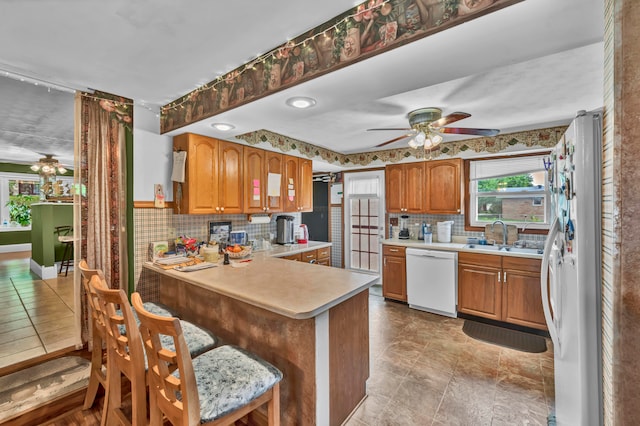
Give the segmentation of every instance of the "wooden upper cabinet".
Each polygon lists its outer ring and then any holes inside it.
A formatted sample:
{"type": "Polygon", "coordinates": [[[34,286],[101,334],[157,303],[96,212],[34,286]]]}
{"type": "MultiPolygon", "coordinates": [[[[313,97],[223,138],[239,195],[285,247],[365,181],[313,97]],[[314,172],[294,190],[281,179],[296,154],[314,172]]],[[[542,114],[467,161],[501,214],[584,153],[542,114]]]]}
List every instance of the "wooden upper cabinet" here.
{"type": "Polygon", "coordinates": [[[174,137],[174,149],[187,151],[187,156],[185,168],[185,182],[180,185],[174,182],[174,211],[179,214],[189,214],[242,213],[242,175],[243,145],[227,142],[204,136],[188,133],[174,137]]]}
{"type": "Polygon", "coordinates": [[[426,171],[424,162],[411,163],[387,166],[385,170],[386,199],[387,211],[397,213],[425,213],[425,185],[426,187],[425,175],[426,171]]]}
{"type": "Polygon", "coordinates": [[[298,211],[297,206],[297,194],[299,186],[298,175],[298,159],[299,158],[287,155],[283,155],[284,159],[284,169],[282,186],[281,190],[283,201],[283,210],[286,212],[293,212],[298,211]],[[294,190],[293,195],[289,195],[289,190],[294,190]]]}
{"type": "Polygon", "coordinates": [[[281,188],[283,181],[283,156],[282,154],[251,147],[244,147],[244,209],[245,213],[269,213],[282,211],[282,197],[280,191],[277,196],[268,196],[268,177],[269,173],[275,174],[280,176],[281,188]]]}
{"type": "Polygon", "coordinates": [[[220,211],[216,213],[232,214],[243,213],[243,146],[231,142],[219,141],[220,145],[219,150],[219,199],[220,211]]]}
{"type": "Polygon", "coordinates": [[[404,186],[404,173],[402,165],[388,165],[385,169],[385,194],[387,211],[393,213],[399,213],[403,212],[404,205],[404,198],[403,194],[404,186]]]}
{"type": "MultiPolygon", "coordinates": [[[[280,180],[281,188],[284,183],[283,179],[284,165],[284,156],[283,154],[270,151],[266,151],[266,155],[265,159],[267,178],[269,173],[273,174],[277,174],[281,176],[280,180]]],[[[283,198],[281,193],[277,196],[268,196],[268,187],[267,185],[266,206],[268,212],[274,213],[283,211],[283,198]]]]}
{"type": "Polygon", "coordinates": [[[299,178],[300,186],[299,184],[298,197],[298,211],[305,212],[309,212],[313,211],[313,179],[312,160],[303,158],[299,158],[298,162],[299,178]]]}
{"type": "Polygon", "coordinates": [[[312,160],[285,155],[283,155],[284,161],[284,168],[282,189],[283,205],[283,211],[288,212],[306,212],[313,211],[313,191],[312,160]]]}
{"type": "Polygon", "coordinates": [[[426,195],[426,212],[433,214],[461,214],[461,185],[462,159],[449,159],[447,160],[430,161],[426,163],[426,180],[427,184],[426,195]]]}
{"type": "Polygon", "coordinates": [[[185,181],[181,184],[173,182],[174,212],[180,214],[209,214],[216,213],[216,207],[219,207],[218,200],[218,182],[219,166],[218,155],[219,145],[218,140],[204,136],[186,133],[173,138],[174,150],[187,152],[187,156],[185,168],[185,181]]]}
{"type": "Polygon", "coordinates": [[[404,165],[405,173],[405,191],[404,195],[406,212],[411,213],[421,213],[425,211],[425,162],[419,162],[417,163],[409,163],[404,165]]]}

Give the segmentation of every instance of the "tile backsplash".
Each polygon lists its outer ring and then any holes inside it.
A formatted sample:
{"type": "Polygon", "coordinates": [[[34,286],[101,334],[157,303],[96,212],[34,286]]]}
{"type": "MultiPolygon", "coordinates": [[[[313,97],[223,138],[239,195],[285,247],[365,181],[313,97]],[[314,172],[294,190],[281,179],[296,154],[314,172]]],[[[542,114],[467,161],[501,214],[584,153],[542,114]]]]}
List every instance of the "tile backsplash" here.
{"type": "MultiPolygon", "coordinates": [[[[445,215],[423,214],[409,214],[408,225],[422,224],[424,222],[430,224],[435,237],[437,238],[437,222],[453,221],[452,230],[451,232],[453,236],[480,237],[483,232],[467,231],[465,229],[465,215],[445,215]]],[[[518,239],[534,241],[544,241],[547,235],[533,234],[518,234],[518,239]]],[[[400,218],[401,214],[390,213],[388,218],[400,218]]],[[[386,227],[388,238],[388,223],[386,227]]]]}

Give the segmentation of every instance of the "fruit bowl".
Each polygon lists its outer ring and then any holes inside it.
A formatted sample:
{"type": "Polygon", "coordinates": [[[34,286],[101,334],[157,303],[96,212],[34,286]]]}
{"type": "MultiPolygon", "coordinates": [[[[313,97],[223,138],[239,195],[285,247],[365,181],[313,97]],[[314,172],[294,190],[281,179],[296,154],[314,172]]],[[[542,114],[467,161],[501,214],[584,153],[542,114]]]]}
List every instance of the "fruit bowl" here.
{"type": "Polygon", "coordinates": [[[228,247],[226,251],[231,259],[241,259],[250,256],[252,252],[252,247],[250,246],[237,246],[241,248],[241,250],[240,251],[236,251],[235,252],[234,247],[228,247]]]}

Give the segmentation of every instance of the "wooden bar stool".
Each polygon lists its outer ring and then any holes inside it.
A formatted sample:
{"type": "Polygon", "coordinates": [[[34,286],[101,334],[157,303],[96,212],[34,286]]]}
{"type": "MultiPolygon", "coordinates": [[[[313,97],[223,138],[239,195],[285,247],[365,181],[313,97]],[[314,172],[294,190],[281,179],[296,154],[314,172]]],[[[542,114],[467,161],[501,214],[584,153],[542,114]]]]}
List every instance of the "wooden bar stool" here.
{"type": "MultiPolygon", "coordinates": [[[[101,270],[89,268],[87,261],[83,259],[78,263],[78,267],[81,273],[81,281],[86,294],[90,312],[90,317],[92,333],[92,341],[91,372],[83,406],[83,409],[88,409],[93,405],[100,385],[106,390],[106,366],[103,355],[103,346],[106,341],[106,325],[97,313],[98,308],[94,304],[95,297],[90,297],[92,291],[89,282],[93,276],[97,276],[104,281],[104,276],[101,270]]],[[[174,316],[174,313],[164,306],[150,302],[145,302],[144,305],[148,310],[162,316],[174,316]]],[[[107,400],[105,397],[105,404],[107,400]]]]}
{"type": "MultiPolygon", "coordinates": [[[[104,323],[107,346],[107,361],[105,390],[106,394],[105,408],[103,411],[102,424],[108,421],[110,416],[115,416],[119,424],[146,425],[146,359],[140,337],[137,314],[132,310],[125,292],[121,289],[115,290],[108,289],[102,274],[95,274],[89,282],[90,292],[96,310],[98,323],[104,323]],[[131,383],[132,414],[130,421],[122,410],[122,401],[121,378],[123,374],[131,383]]],[[[187,353],[191,356],[196,356],[214,347],[217,340],[210,332],[189,322],[177,319],[188,332],[187,353]]],[[[174,341],[166,335],[163,339],[164,343],[170,346],[174,341]]],[[[158,306],[147,302],[144,306],[158,306]]]]}
{"type": "Polygon", "coordinates": [[[180,322],[175,318],[168,318],[155,315],[145,310],[138,293],[132,293],[132,304],[140,320],[140,331],[148,362],[150,419],[151,426],[163,425],[163,415],[174,425],[194,426],[199,424],[214,425],[232,425],[236,421],[262,405],[267,404],[268,425],[280,425],[279,384],[282,374],[277,368],[254,355],[234,346],[222,346],[211,350],[191,360],[180,322]],[[173,348],[163,345],[163,338],[170,336],[173,341],[173,348]]]}
{"type": "Polygon", "coordinates": [[[72,257],[73,253],[74,237],[72,233],[73,231],[73,227],[68,225],[61,226],[55,226],[54,231],[58,236],[58,241],[63,244],[64,248],[62,259],[60,264],[60,268],[58,274],[62,273],[63,267],[65,270],[65,278],[68,274],[69,265],[70,267],[73,261],[72,257]]]}

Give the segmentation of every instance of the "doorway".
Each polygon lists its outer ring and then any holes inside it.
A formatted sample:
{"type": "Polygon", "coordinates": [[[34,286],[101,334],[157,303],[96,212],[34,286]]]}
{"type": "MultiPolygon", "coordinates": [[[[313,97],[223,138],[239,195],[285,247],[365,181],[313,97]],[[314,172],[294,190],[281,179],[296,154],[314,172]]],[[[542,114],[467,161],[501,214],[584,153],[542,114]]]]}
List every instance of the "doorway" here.
{"type": "Polygon", "coordinates": [[[354,172],[344,173],[344,212],[345,234],[345,265],[347,269],[374,274],[380,274],[382,262],[382,241],[384,234],[385,200],[384,185],[384,170],[378,171],[354,172]]]}

